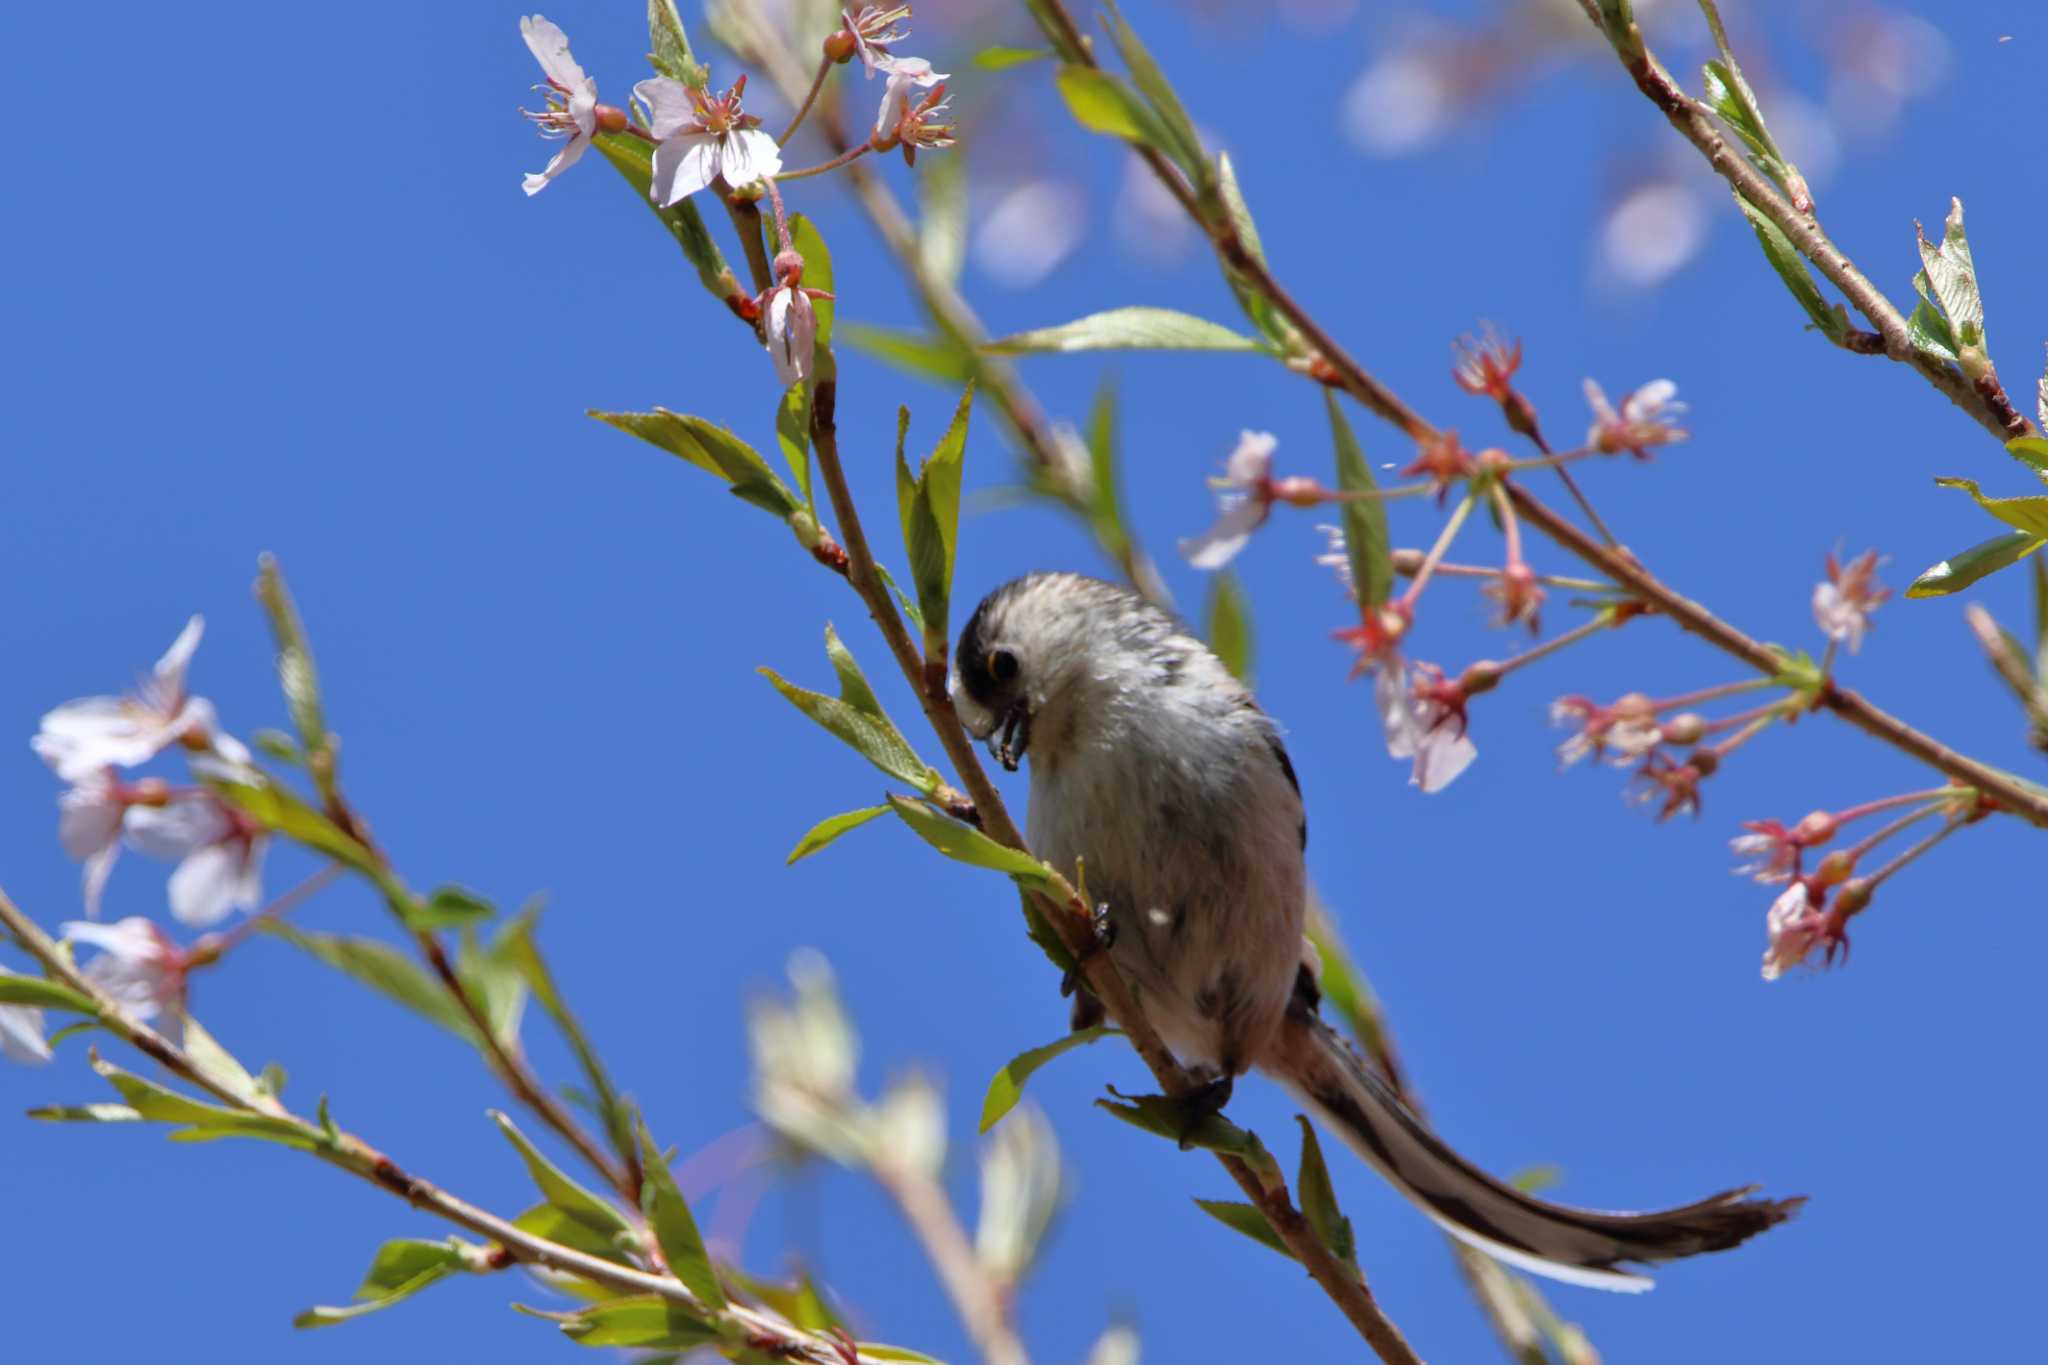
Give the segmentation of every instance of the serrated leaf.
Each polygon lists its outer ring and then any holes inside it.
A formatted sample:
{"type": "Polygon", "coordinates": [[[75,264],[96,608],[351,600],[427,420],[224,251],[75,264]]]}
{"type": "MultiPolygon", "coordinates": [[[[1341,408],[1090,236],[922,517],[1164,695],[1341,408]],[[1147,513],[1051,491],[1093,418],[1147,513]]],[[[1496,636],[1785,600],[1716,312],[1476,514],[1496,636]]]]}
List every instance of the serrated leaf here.
{"type": "Polygon", "coordinates": [[[889,812],[889,806],[879,805],[846,812],[827,818],[811,828],[802,838],[786,859],[786,864],[791,864],[824,848],[849,831],[889,812]]]}
{"type": "Polygon", "coordinates": [[[329,743],[315,666],[300,617],[273,556],[261,556],[256,591],[270,624],[276,648],[276,667],[288,710],[299,733],[301,746],[308,755],[325,751],[329,743]]]}
{"type": "Polygon", "coordinates": [[[2014,458],[2025,464],[2044,482],[2048,482],[2048,439],[2036,437],[2022,437],[2007,442],[2005,448],[2014,458]]]}
{"type": "Polygon", "coordinates": [[[756,450],[728,430],[702,419],[659,408],[647,413],[589,411],[587,415],[644,440],[726,480],[733,495],[784,518],[803,505],[776,476],[756,450]]]}
{"type": "Polygon", "coordinates": [[[1937,486],[1961,489],[1969,494],[1984,510],[2005,523],[2035,536],[2048,536],[2048,495],[2036,495],[2021,497],[1990,498],[1983,495],[1975,481],[1961,478],[1936,478],[1937,486]]]}
{"type": "Polygon", "coordinates": [[[1777,162],[1776,151],[1761,123],[1760,111],[1745,96],[1750,95],[1744,81],[1738,89],[1739,77],[1717,60],[1709,60],[1703,66],[1703,85],[1707,101],[1746,145],[1753,156],[1767,163],[1777,162]]]}
{"type": "Polygon", "coordinates": [[[1105,3],[1109,33],[1137,89],[1154,116],[1150,122],[1163,132],[1166,144],[1157,148],[1168,155],[1198,187],[1210,173],[1196,129],[1167,77],[1112,1],[1105,3]]]}
{"type": "MultiPolygon", "coordinates": [[[[1350,499],[1343,504],[1343,526],[1356,600],[1368,608],[1388,601],[1394,580],[1390,536],[1384,502],[1376,497],[1350,499]]],[[[1334,391],[1324,391],[1335,454],[1336,478],[1339,489],[1351,493],[1372,491],[1375,487],[1370,468],[1334,391]]]]}
{"type": "Polygon", "coordinates": [[[642,1207],[669,1269],[709,1311],[725,1308],[727,1299],[687,1203],[676,1184],[661,1151],[642,1120],[636,1118],[635,1126],[643,1174],[642,1207]]]}
{"type": "Polygon", "coordinates": [[[964,383],[976,373],[977,361],[971,350],[945,334],[923,334],[857,323],[849,321],[841,330],[841,337],[853,348],[915,376],[934,380],[950,386],[964,383]]]}
{"type": "Polygon", "coordinates": [[[1250,615],[1250,604],[1241,582],[1233,571],[1227,569],[1213,576],[1207,612],[1206,636],[1211,649],[1237,679],[1248,687],[1252,686],[1253,636],[1250,615]]]}
{"type": "Polygon", "coordinates": [[[648,0],[647,12],[651,46],[650,61],[658,72],[684,84],[701,88],[705,85],[708,74],[707,69],[695,61],[685,28],[673,0],[648,0]]]}
{"type": "Polygon", "coordinates": [[[1356,1246],[1351,1222],[1341,1213],[1314,1128],[1306,1117],[1296,1116],[1304,1134],[1297,1181],[1296,1196],[1305,1221],[1320,1243],[1345,1264],[1356,1267],[1356,1246]]]}
{"type": "Polygon", "coordinates": [[[961,862],[1003,872],[1028,889],[1049,890],[1054,884],[1052,871],[1029,854],[998,843],[980,831],[943,815],[920,802],[892,794],[888,799],[891,807],[921,838],[948,857],[961,862]]]}
{"type": "Polygon", "coordinates": [[[1128,306],[1096,313],[1062,325],[1022,332],[985,344],[981,349],[993,354],[1062,353],[1118,349],[1151,350],[1250,351],[1271,352],[1272,346],[1201,318],[1169,309],[1146,306],[1128,306]]]}
{"type": "Polygon", "coordinates": [[[390,1306],[466,1267],[461,1243],[451,1241],[393,1240],[380,1248],[364,1281],[354,1296],[359,1302],[346,1307],[315,1306],[294,1317],[293,1326],[303,1329],[334,1325],[390,1306]]]}
{"type": "Polygon", "coordinates": [[[1225,1225],[1289,1259],[1295,1259],[1294,1254],[1284,1243],[1260,1209],[1252,1204],[1235,1201],[1195,1199],[1197,1206],[1225,1225]]]}
{"type": "Polygon", "coordinates": [[[630,1224],[617,1209],[566,1174],[532,1143],[508,1116],[493,1109],[488,1115],[524,1159],[532,1179],[549,1203],[589,1231],[608,1239],[631,1231],[630,1224]]]}
{"type": "MultiPolygon", "coordinates": [[[[2012,565],[2041,548],[2048,539],[2022,531],[2010,531],[1979,543],[1928,568],[1905,589],[1907,598],[1927,598],[1952,594],[2012,565]]],[[[2036,560],[2037,574],[2041,564],[2036,560]]]]}
{"type": "Polygon", "coordinates": [[[1072,1032],[1052,1043],[1026,1051],[1011,1059],[992,1079],[985,1096],[979,1122],[979,1131],[986,1134],[1018,1103],[1028,1078],[1053,1059],[1067,1052],[1118,1032],[1115,1028],[1104,1025],[1072,1032]]]}
{"type": "Polygon", "coordinates": [[[1952,198],[1951,210],[1945,222],[1942,241],[1938,246],[1929,242],[1916,223],[1916,236],[1925,278],[1950,327],[1954,341],[1962,347],[1984,347],[1984,313],[1972,258],[1963,225],[1963,208],[1959,198],[1952,198]]]}
{"type": "Polygon", "coordinates": [[[1049,58],[1054,55],[1049,49],[993,45],[977,51],[971,62],[978,69],[994,72],[1006,70],[1028,63],[1049,58]]]}
{"type": "Polygon", "coordinates": [[[481,1041],[466,1015],[437,980],[412,962],[407,955],[377,940],[304,932],[276,918],[259,921],[260,931],[277,936],[328,965],[348,975],[474,1045],[481,1041]]]}
{"type": "Polygon", "coordinates": [[[595,146],[637,192],[642,202],[648,205],[693,266],[703,287],[721,301],[737,290],[737,284],[702,219],[694,199],[687,197],[667,208],[655,204],[650,196],[652,146],[630,133],[598,133],[592,140],[595,146]]]}
{"type": "Polygon", "coordinates": [[[95,1071],[109,1082],[142,1120],[181,1125],[170,1137],[201,1140],[231,1136],[251,1137],[301,1148],[315,1145],[298,1124],[290,1120],[236,1110],[197,1101],[131,1074],[95,1056],[91,1063],[95,1071]]]}
{"type": "Polygon", "coordinates": [[[766,667],[758,669],[784,697],[813,720],[861,754],[882,771],[927,793],[938,789],[939,775],[919,758],[888,718],[871,714],[848,702],[804,689],[787,681],[766,667]]]}
{"type": "Polygon", "coordinates": [[[468,889],[455,885],[445,885],[433,891],[426,900],[411,927],[428,930],[472,926],[489,918],[497,912],[489,901],[468,889]]]}
{"type": "MultiPolygon", "coordinates": [[[[788,224],[793,246],[804,259],[803,286],[830,293],[834,291],[834,272],[831,254],[821,232],[807,215],[799,213],[789,217],[788,224]]],[[[813,307],[816,318],[816,345],[829,350],[833,340],[836,303],[831,298],[813,299],[813,307]]]]}
{"type": "Polygon", "coordinates": [[[1828,303],[1813,277],[1806,261],[1779,227],[1738,192],[1733,197],[1754,229],[1768,262],[1816,327],[1831,339],[1839,341],[1846,333],[1849,323],[1841,306],[1828,303]]]}
{"type": "MultiPolygon", "coordinates": [[[[1947,322],[1929,300],[1923,297],[1915,306],[1907,321],[1908,338],[1917,349],[1938,359],[1952,363],[1957,360],[1956,342],[1947,322]]],[[[1922,287],[1923,275],[1915,274],[1916,289],[1922,287]]]]}
{"type": "Polygon", "coordinates": [[[59,983],[41,978],[0,971],[0,1005],[21,1006],[56,1009],[94,1016],[98,1016],[98,1007],[91,998],[59,983]]]}

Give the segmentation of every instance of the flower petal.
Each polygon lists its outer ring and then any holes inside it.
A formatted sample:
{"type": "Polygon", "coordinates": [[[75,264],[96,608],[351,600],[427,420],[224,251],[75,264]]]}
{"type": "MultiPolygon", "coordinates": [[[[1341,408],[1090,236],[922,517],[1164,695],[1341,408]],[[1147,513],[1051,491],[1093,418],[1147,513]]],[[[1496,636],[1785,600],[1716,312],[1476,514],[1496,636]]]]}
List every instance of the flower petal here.
{"type": "Polygon", "coordinates": [[[538,14],[520,19],[520,31],[527,45],[549,79],[572,91],[577,91],[592,83],[570,53],[569,41],[560,27],[538,14]]]}
{"type": "Polygon", "coordinates": [[[1411,784],[1419,786],[1426,795],[1438,792],[1455,780],[1477,758],[1476,746],[1467,734],[1458,734],[1452,726],[1445,725],[1424,735],[1416,748],[1411,784]]]}
{"type": "Polygon", "coordinates": [[[657,205],[669,207],[709,185],[719,170],[718,140],[705,132],[678,135],[660,143],[653,154],[650,196],[657,205]]]}
{"type": "Polygon", "coordinates": [[[1210,570],[1221,569],[1241,551],[1252,533],[1266,518],[1269,506],[1257,499],[1244,497],[1226,505],[1218,520],[1200,536],[1181,540],[1177,548],[1195,568],[1210,570]]]}
{"type": "Polygon", "coordinates": [[[772,136],[758,129],[738,129],[728,133],[723,137],[720,161],[720,173],[728,185],[736,189],[780,172],[781,162],[779,149],[772,136]]]}
{"type": "MultiPolygon", "coordinates": [[[[43,1035],[43,1012],[39,1009],[17,1006],[0,1006],[0,1054],[15,1061],[35,1063],[46,1062],[51,1058],[51,1051],[43,1035]]],[[[16,975],[4,967],[0,967],[0,975],[16,975]]]]}
{"type": "Polygon", "coordinates": [[[168,887],[171,914],[182,923],[196,927],[207,927],[227,917],[241,903],[243,884],[241,851],[229,843],[215,843],[199,849],[183,860],[171,874],[168,887]]]}
{"type": "Polygon", "coordinates": [[[184,675],[203,634],[204,624],[203,617],[196,614],[191,616],[180,634],[155,666],[154,672],[158,683],[173,696],[182,693],[184,675]]]}
{"type": "Polygon", "coordinates": [[[634,97],[646,108],[650,133],[660,142],[666,142],[677,135],[685,124],[695,124],[698,112],[687,88],[679,82],[666,77],[655,77],[638,82],[633,88],[634,97]]]}
{"type": "Polygon", "coordinates": [[[1226,466],[1226,476],[1230,483],[1248,488],[1264,482],[1270,477],[1273,453],[1277,445],[1277,438],[1269,433],[1246,430],[1241,432],[1239,442],[1228,459],[1226,466]]]}
{"type": "Polygon", "coordinates": [[[216,844],[227,837],[233,826],[211,797],[197,796],[173,801],[164,807],[136,806],[129,811],[125,825],[129,844],[149,856],[170,859],[184,859],[206,846],[216,844]]]}

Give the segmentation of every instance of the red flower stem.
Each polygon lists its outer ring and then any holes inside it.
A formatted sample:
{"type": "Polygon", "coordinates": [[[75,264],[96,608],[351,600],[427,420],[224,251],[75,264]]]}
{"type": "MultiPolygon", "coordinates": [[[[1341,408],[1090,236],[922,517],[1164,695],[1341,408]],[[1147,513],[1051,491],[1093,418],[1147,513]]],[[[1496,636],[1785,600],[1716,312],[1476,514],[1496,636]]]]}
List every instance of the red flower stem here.
{"type": "Polygon", "coordinates": [[[1947,803],[1940,801],[1934,801],[1889,822],[1876,831],[1847,849],[1846,856],[1853,862],[1859,860],[1876,846],[1928,816],[1943,809],[1947,803]]]}
{"type": "Polygon", "coordinates": [[[1402,605],[1411,610],[1443,556],[1469,516],[1474,503],[1474,496],[1468,493],[1449,516],[1437,540],[1425,557],[1409,588],[1401,600],[1402,605]]]}
{"type": "Polygon", "coordinates": [[[1489,495],[1501,518],[1505,543],[1507,568],[1512,569],[1523,564],[1519,523],[1512,508],[1498,482],[1488,482],[1489,495]]]}
{"type": "Polygon", "coordinates": [[[1973,788],[1950,785],[1886,797],[1848,808],[1835,814],[1836,825],[1842,825],[1867,816],[1912,803],[1974,794],[1973,788]]]}
{"type": "Polygon", "coordinates": [[[1653,711],[1660,712],[1681,707],[1689,707],[1729,696],[1774,686],[1772,679],[1754,678],[1717,685],[1653,702],[1653,711]]]}
{"type": "Polygon", "coordinates": [[[846,151],[826,162],[799,170],[779,172],[772,180],[786,180],[806,178],[835,170],[852,162],[873,149],[866,141],[856,144],[846,151]]]}
{"type": "Polygon", "coordinates": [[[788,125],[777,140],[779,145],[786,145],[801,126],[815,104],[829,75],[836,64],[829,56],[822,58],[810,87],[788,125]]]}
{"type": "Polygon", "coordinates": [[[1774,703],[1758,709],[1740,730],[1709,750],[1718,759],[1724,759],[1737,748],[1761,732],[1780,716],[1781,710],[1778,704],[1774,703]]]}
{"type": "Polygon", "coordinates": [[[1492,674],[1498,678],[1559,651],[1591,635],[1614,627],[1619,624],[1601,615],[1508,659],[1487,665],[1492,674]]]}
{"type": "Polygon", "coordinates": [[[188,969],[212,965],[268,923],[281,919],[341,876],[346,869],[340,863],[330,863],[279,895],[259,912],[223,933],[207,935],[194,944],[187,960],[188,969]]]}

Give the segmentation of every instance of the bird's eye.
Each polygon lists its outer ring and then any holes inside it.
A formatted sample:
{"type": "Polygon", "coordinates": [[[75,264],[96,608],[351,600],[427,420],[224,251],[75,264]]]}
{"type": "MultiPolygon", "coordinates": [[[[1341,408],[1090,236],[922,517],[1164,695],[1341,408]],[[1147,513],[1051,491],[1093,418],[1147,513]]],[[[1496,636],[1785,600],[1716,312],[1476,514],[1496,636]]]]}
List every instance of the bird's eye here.
{"type": "Polygon", "coordinates": [[[986,663],[990,674],[998,683],[1006,684],[1014,680],[1018,672],[1018,663],[1014,654],[1009,650],[1000,648],[991,651],[987,657],[986,663]]]}

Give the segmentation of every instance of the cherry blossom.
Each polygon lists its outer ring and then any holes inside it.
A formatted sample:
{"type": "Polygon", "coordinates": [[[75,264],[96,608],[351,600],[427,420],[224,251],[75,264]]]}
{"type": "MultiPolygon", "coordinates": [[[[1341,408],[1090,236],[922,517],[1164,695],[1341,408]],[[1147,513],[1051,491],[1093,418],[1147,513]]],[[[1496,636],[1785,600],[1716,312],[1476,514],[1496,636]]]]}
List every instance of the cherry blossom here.
{"type": "Polygon", "coordinates": [[[1816,586],[1812,600],[1812,609],[1817,624],[1828,638],[1845,646],[1853,653],[1858,651],[1872,614],[1891,595],[1890,590],[1876,583],[1875,574],[1879,562],[1876,550],[1870,550],[1843,564],[1832,551],[1826,557],[1826,579],[1816,586]]]}
{"type": "Polygon", "coordinates": [[[258,825],[211,794],[200,792],[157,806],[140,806],[130,812],[126,828],[130,844],[150,856],[179,860],[168,882],[170,911],[180,922],[200,928],[214,924],[236,910],[255,911],[261,900],[260,869],[268,838],[258,825]]]}
{"type": "Polygon", "coordinates": [[[893,6],[865,5],[852,12],[843,11],[844,33],[848,35],[869,79],[878,71],[889,74],[901,60],[890,56],[889,47],[909,38],[909,30],[897,26],[910,17],[913,8],[909,5],[893,6]]]}
{"type": "Polygon", "coordinates": [[[582,157],[598,127],[597,86],[571,55],[567,37],[559,27],[538,14],[520,19],[520,33],[548,79],[545,86],[546,108],[525,113],[544,137],[567,140],[543,171],[524,176],[523,187],[528,197],[537,193],[582,157]]]}
{"type": "Polygon", "coordinates": [[[1404,678],[1399,669],[1383,668],[1375,679],[1375,698],[1385,730],[1390,757],[1414,760],[1410,782],[1427,794],[1438,792],[1455,780],[1476,758],[1478,750],[1468,734],[1464,691],[1433,665],[1417,663],[1411,677],[1404,678]]]}
{"type": "Polygon", "coordinates": [[[1195,568],[1212,570],[1224,567],[1244,546],[1253,532],[1268,519],[1273,501],[1271,469],[1278,438],[1269,433],[1245,430],[1227,461],[1224,476],[1211,482],[1218,491],[1221,512],[1217,521],[1201,535],[1179,541],[1179,550],[1195,568]]]}
{"type": "Polygon", "coordinates": [[[182,1037],[187,957],[154,923],[142,917],[131,917],[109,924],[70,922],[61,926],[66,939],[100,949],[100,954],[84,965],[84,974],[121,1005],[131,1017],[142,1021],[163,1017],[162,1031],[176,1042],[182,1037]]]}
{"type": "Polygon", "coordinates": [[[59,838],[68,856],[81,861],[84,905],[88,917],[97,918],[100,898],[120,847],[120,839],[133,789],[124,788],[104,769],[88,775],[59,796],[59,838]]]}
{"type": "Polygon", "coordinates": [[[901,146],[906,163],[914,165],[916,150],[942,148],[953,144],[953,127],[938,120],[946,114],[949,102],[945,96],[946,73],[935,72],[927,60],[919,58],[901,58],[892,60],[870,143],[878,152],[901,146]],[[927,89],[928,93],[916,104],[910,103],[910,86],[927,89]]]}
{"type": "Polygon", "coordinates": [[[1832,961],[1838,949],[1846,953],[1847,938],[1838,916],[1826,914],[1806,879],[1792,881],[1767,911],[1768,946],[1763,957],[1761,973],[1765,980],[1775,980],[1787,970],[1805,962],[1816,948],[1825,948],[1825,960],[1832,961]]]}
{"type": "Polygon", "coordinates": [[[657,142],[653,157],[650,196],[656,204],[666,208],[721,179],[734,190],[781,172],[780,150],[772,137],[759,129],[759,118],[741,113],[744,75],[723,96],[713,97],[706,91],[662,76],[639,82],[633,93],[646,111],[650,132],[657,142]]]}
{"type": "Polygon", "coordinates": [[[1669,444],[1685,439],[1688,433],[1667,420],[1686,410],[1684,404],[1675,401],[1676,385],[1667,379],[1653,380],[1623,398],[1618,414],[1600,386],[1589,378],[1584,383],[1585,394],[1596,417],[1586,437],[1588,445],[1604,453],[1628,452],[1648,460],[1649,448],[1669,444]]]}
{"type": "Polygon", "coordinates": [[[122,697],[96,696],[69,702],[44,715],[30,746],[66,781],[78,783],[106,769],[138,766],[189,735],[203,735],[212,724],[213,710],[206,700],[187,695],[185,673],[203,632],[203,619],[195,614],[134,694],[122,697]]]}

